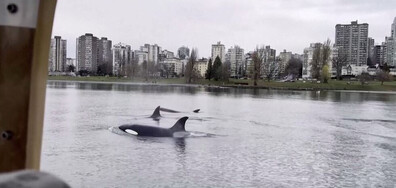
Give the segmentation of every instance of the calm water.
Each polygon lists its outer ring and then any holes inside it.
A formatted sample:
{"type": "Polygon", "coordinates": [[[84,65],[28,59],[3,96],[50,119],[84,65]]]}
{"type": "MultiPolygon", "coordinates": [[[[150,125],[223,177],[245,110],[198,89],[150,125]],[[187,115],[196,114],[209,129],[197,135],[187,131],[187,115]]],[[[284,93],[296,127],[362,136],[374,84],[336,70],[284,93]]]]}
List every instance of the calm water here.
{"type": "Polygon", "coordinates": [[[45,122],[42,155],[42,169],[56,174],[74,187],[396,187],[396,95],[340,92],[311,92],[252,90],[172,86],[127,85],[123,84],[98,84],[49,81],[47,87],[45,122]],[[208,134],[183,139],[165,138],[143,138],[120,133],[116,128],[121,124],[142,123],[155,126],[170,127],[182,116],[189,116],[186,126],[186,130],[208,134]],[[157,105],[185,112],[180,114],[162,113],[164,117],[158,123],[147,118],[157,105]],[[202,110],[197,114],[190,111],[198,108],[202,110]]]}

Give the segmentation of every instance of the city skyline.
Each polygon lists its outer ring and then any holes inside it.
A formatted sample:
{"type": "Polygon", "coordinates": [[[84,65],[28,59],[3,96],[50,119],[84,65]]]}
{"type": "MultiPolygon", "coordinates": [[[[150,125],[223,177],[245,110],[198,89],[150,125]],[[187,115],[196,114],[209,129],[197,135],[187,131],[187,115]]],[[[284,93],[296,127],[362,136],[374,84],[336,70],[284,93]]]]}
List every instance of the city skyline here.
{"type": "MultiPolygon", "coordinates": [[[[365,1],[352,1],[344,2],[340,1],[320,2],[310,0],[298,1],[241,1],[192,1],[183,3],[171,1],[154,1],[146,2],[124,1],[87,1],[59,0],[53,30],[53,35],[59,35],[69,41],[68,51],[75,51],[75,39],[83,33],[92,33],[97,36],[110,38],[114,43],[123,42],[131,45],[134,51],[145,43],[156,44],[175,53],[180,46],[198,47],[200,57],[209,57],[211,52],[211,45],[220,40],[227,49],[236,44],[249,51],[254,49],[258,45],[270,45],[279,52],[285,50],[301,54],[306,46],[313,42],[322,42],[329,38],[334,43],[335,37],[334,32],[336,24],[347,24],[358,19],[359,23],[369,23],[369,37],[375,38],[376,44],[381,44],[390,33],[391,24],[394,18],[394,9],[396,2],[388,0],[383,0],[379,2],[365,1]]],[[[69,57],[75,58],[73,53],[69,53],[69,57]]]]}

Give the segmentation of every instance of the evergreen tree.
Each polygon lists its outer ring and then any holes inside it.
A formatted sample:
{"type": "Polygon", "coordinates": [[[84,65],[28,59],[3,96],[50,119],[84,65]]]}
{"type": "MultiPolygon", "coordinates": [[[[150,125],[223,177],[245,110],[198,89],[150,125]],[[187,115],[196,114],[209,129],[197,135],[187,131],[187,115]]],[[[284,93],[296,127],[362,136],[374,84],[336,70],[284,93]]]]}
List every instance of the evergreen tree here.
{"type": "Polygon", "coordinates": [[[208,65],[205,75],[205,79],[211,80],[212,77],[213,79],[213,70],[212,63],[212,59],[209,59],[208,65]]]}
{"type": "Polygon", "coordinates": [[[213,77],[216,81],[221,79],[222,77],[222,63],[219,57],[217,56],[214,62],[212,69],[213,77]]]}

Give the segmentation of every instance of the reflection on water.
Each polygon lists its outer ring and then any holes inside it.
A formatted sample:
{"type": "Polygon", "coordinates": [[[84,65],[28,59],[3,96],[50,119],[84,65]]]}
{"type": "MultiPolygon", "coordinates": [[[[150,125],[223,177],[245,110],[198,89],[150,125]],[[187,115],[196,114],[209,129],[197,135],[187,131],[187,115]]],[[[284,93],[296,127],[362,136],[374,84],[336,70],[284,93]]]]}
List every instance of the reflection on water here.
{"type": "Polygon", "coordinates": [[[279,95],[286,95],[290,97],[301,98],[312,100],[339,102],[362,102],[373,101],[396,102],[396,94],[376,94],[364,92],[344,92],[322,91],[297,91],[279,90],[257,89],[240,89],[236,88],[214,87],[191,85],[172,85],[150,84],[139,84],[121,83],[117,84],[111,83],[98,83],[76,82],[49,81],[47,85],[50,88],[75,88],[83,90],[127,91],[138,91],[144,93],[172,93],[195,94],[202,92],[207,92],[212,95],[219,96],[234,96],[236,97],[246,95],[253,97],[275,97],[279,95]]]}
{"type": "Polygon", "coordinates": [[[256,89],[243,89],[199,86],[92,83],[64,82],[49,81],[47,85],[46,109],[42,156],[42,169],[58,175],[75,187],[213,187],[395,187],[396,181],[396,94],[386,94],[321,91],[291,91],[256,89]],[[160,138],[138,137],[125,134],[117,128],[119,125],[137,123],[170,128],[182,116],[189,116],[185,130],[192,132],[189,138],[160,138]],[[163,118],[156,122],[148,117],[158,105],[185,113],[162,113],[163,118]],[[192,113],[191,109],[201,108],[201,113],[192,113]]]}

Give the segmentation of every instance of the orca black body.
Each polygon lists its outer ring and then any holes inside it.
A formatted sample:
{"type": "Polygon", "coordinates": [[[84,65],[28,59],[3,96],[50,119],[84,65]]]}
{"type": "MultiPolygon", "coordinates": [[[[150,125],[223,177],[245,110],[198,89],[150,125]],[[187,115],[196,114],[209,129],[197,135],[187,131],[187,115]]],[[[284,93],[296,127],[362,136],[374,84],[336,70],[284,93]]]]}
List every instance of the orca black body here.
{"type": "Polygon", "coordinates": [[[135,134],[138,136],[162,137],[177,137],[185,135],[188,135],[188,132],[186,132],[185,127],[185,123],[188,118],[189,117],[183,117],[178,120],[171,128],[164,128],[151,126],[135,124],[129,125],[123,125],[118,128],[123,131],[128,133],[135,134]]]}

